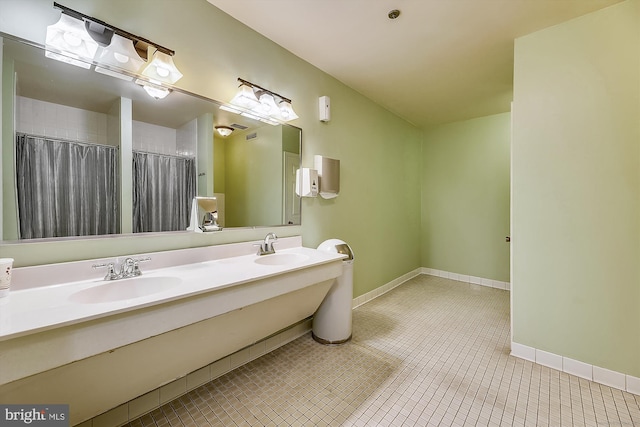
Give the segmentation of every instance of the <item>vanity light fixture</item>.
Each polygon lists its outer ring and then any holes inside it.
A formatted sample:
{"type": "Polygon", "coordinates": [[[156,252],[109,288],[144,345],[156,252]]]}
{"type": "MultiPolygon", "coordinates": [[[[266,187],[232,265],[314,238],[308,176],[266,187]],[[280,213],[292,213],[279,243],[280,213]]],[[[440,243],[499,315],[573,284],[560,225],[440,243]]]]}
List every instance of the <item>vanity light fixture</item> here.
{"type": "Polygon", "coordinates": [[[159,50],[156,50],[150,63],[146,66],[142,72],[142,75],[146,76],[152,81],[156,81],[164,83],[173,84],[183,77],[183,75],[176,67],[171,56],[159,50]]]}
{"type": "Polygon", "coordinates": [[[298,118],[298,116],[293,109],[291,103],[291,101],[287,100],[283,100],[279,103],[279,107],[280,113],[284,121],[286,121],[293,120],[298,118]]]}
{"type": "Polygon", "coordinates": [[[175,84],[183,75],[174,64],[172,56],[175,52],[160,45],[94,18],[81,13],[54,2],[54,8],[62,11],[60,19],[57,23],[48,27],[45,46],[47,57],[89,69],[95,65],[95,71],[125,80],[133,80],[136,74],[141,75],[148,80],[136,79],[136,83],[142,85],[147,92],[156,99],[162,99],[170,93],[172,89],[162,86],[175,84]]]}
{"type": "Polygon", "coordinates": [[[269,93],[265,91],[262,91],[259,96],[260,107],[264,114],[271,116],[279,111],[279,107],[276,105],[274,97],[269,93]]]}
{"type": "Polygon", "coordinates": [[[97,42],[92,38],[86,29],[83,21],[67,15],[63,13],[57,23],[47,27],[45,46],[45,56],[73,65],[89,69],[91,64],[85,61],[91,61],[95,56],[99,46],[97,42]]]}
{"type": "Polygon", "coordinates": [[[96,65],[95,71],[101,73],[125,80],[133,81],[133,76],[114,71],[109,68],[105,68],[104,65],[112,67],[123,69],[133,74],[140,70],[145,61],[140,57],[135,49],[132,41],[115,33],[111,39],[111,44],[104,48],[100,54],[97,61],[100,65],[96,65]]]}
{"type": "Polygon", "coordinates": [[[234,130],[234,128],[227,126],[219,125],[221,126],[215,126],[216,131],[223,137],[227,137],[232,134],[232,133],[234,130]]]}
{"type": "Polygon", "coordinates": [[[252,110],[260,106],[260,102],[254,93],[253,86],[239,79],[242,83],[240,84],[239,89],[235,96],[230,102],[232,104],[243,108],[252,110]]]}
{"type": "Polygon", "coordinates": [[[223,109],[241,114],[241,115],[273,125],[275,125],[292,120],[297,119],[298,115],[293,110],[290,99],[248,81],[238,78],[240,82],[239,90],[229,104],[221,107],[223,109]]]}

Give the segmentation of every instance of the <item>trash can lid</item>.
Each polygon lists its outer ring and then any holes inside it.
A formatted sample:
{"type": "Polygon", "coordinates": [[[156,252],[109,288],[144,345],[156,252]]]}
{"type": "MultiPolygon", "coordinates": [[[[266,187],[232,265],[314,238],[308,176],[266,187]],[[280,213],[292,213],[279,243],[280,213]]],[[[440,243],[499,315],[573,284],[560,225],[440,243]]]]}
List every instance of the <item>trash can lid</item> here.
{"type": "Polygon", "coordinates": [[[354,260],[354,255],[352,250],[350,246],[345,242],[341,240],[337,239],[330,239],[323,242],[319,245],[317,249],[322,251],[343,254],[348,256],[342,261],[350,261],[354,260]]]}

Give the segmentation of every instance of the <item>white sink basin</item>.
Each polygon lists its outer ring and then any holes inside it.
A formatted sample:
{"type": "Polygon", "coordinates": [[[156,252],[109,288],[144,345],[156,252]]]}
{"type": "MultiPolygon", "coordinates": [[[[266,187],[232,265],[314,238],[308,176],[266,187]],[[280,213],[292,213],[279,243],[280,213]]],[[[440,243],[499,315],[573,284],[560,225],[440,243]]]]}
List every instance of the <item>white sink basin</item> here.
{"type": "Polygon", "coordinates": [[[308,255],[293,253],[275,253],[277,254],[265,255],[258,258],[253,262],[263,265],[285,265],[303,262],[309,259],[308,255]]]}
{"type": "Polygon", "coordinates": [[[161,292],[177,286],[181,283],[181,278],[167,276],[155,277],[140,277],[110,281],[96,286],[79,291],[71,295],[69,299],[75,302],[88,304],[97,303],[110,302],[137,298],[161,292]]]}

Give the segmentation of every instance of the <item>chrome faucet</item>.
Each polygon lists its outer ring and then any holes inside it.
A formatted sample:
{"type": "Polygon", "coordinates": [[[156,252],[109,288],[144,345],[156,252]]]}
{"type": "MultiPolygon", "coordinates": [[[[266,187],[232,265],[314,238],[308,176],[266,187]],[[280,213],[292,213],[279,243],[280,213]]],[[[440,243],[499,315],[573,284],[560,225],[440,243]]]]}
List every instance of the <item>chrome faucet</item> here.
{"type": "Polygon", "coordinates": [[[116,263],[112,262],[92,265],[93,269],[103,268],[107,268],[107,273],[103,279],[107,281],[115,280],[140,276],[142,273],[139,267],[139,263],[142,262],[150,261],[151,257],[140,258],[136,259],[136,258],[127,257],[119,266],[119,273],[116,273],[116,263]]]}
{"type": "Polygon", "coordinates": [[[260,244],[258,244],[259,248],[257,255],[263,255],[274,254],[275,250],[273,247],[273,242],[277,241],[278,237],[275,233],[268,233],[265,237],[264,241],[260,244]]]}

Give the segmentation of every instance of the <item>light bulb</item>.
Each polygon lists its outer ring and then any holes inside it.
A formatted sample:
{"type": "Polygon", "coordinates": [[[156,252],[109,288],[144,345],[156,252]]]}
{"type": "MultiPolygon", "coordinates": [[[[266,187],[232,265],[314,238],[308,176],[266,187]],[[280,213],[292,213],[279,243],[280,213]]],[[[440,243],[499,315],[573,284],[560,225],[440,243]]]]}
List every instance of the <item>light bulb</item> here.
{"type": "Polygon", "coordinates": [[[170,92],[170,90],[165,88],[151,86],[149,85],[144,85],[143,87],[146,92],[151,96],[156,99],[162,99],[166,97],[170,92]]]}
{"type": "Polygon", "coordinates": [[[124,64],[128,62],[129,61],[129,57],[118,52],[114,52],[114,57],[119,63],[124,64]]]}
{"type": "Polygon", "coordinates": [[[71,32],[66,32],[62,35],[64,40],[69,46],[74,47],[78,47],[82,44],[82,39],[77,35],[71,32]]]}

